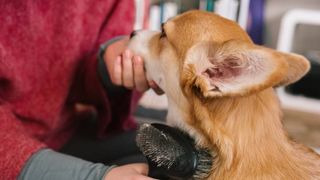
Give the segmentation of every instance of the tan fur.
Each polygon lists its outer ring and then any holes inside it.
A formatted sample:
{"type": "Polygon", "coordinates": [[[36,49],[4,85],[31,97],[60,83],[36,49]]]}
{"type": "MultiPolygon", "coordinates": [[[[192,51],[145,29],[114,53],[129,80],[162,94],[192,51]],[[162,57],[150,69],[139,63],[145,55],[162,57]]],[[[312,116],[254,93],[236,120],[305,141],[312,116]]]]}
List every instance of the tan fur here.
{"type": "Polygon", "coordinates": [[[278,52],[274,50],[254,45],[247,34],[235,23],[214,14],[200,11],[191,11],[178,16],[165,23],[164,27],[167,37],[161,39],[159,31],[154,33],[147,40],[148,47],[136,48],[143,33],[132,39],[129,46],[137,53],[145,58],[148,78],[156,81],[168,96],[169,110],[168,119],[169,123],[186,130],[196,139],[198,145],[209,148],[218,153],[218,159],[212,168],[212,172],[207,179],[268,179],[320,179],[320,156],[311,150],[288,139],[281,122],[282,114],[279,101],[273,88],[277,86],[289,84],[301,78],[309,70],[309,63],[305,58],[299,55],[278,52]],[[236,63],[252,64],[253,68],[244,67],[239,76],[231,73],[231,78],[213,81],[202,73],[211,66],[220,66],[221,60],[230,60],[231,66],[235,58],[236,63]],[[191,49],[201,42],[199,49],[191,49]]]}

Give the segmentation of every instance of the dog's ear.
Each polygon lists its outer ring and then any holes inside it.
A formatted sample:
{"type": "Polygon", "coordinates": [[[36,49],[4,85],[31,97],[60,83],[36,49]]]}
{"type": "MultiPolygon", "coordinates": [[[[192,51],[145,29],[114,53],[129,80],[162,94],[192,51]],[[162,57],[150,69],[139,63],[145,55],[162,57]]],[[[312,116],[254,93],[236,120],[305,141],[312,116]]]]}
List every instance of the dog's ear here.
{"type": "Polygon", "coordinates": [[[238,40],[231,40],[221,44],[206,42],[199,43],[190,48],[186,55],[182,72],[182,84],[184,88],[188,88],[193,91],[195,90],[199,92],[205,97],[242,96],[262,90],[266,88],[289,84],[298,80],[307,72],[310,66],[308,61],[302,56],[294,54],[283,53],[267,48],[238,40]]]}

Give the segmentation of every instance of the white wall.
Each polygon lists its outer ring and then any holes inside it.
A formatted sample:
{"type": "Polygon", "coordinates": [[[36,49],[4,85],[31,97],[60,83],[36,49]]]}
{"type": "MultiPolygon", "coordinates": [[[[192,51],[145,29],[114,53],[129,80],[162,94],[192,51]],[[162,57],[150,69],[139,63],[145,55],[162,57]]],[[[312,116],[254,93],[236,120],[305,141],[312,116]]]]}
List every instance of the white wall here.
{"type": "MultiPolygon", "coordinates": [[[[284,14],[287,11],[294,8],[304,8],[316,10],[320,10],[320,0],[266,0],[266,4],[265,17],[266,21],[265,34],[265,45],[270,47],[275,48],[277,43],[279,27],[280,27],[281,18],[284,14]]],[[[294,43],[293,48],[294,51],[300,53],[305,53],[306,50],[320,50],[320,26],[299,25],[296,30],[294,43]]]]}

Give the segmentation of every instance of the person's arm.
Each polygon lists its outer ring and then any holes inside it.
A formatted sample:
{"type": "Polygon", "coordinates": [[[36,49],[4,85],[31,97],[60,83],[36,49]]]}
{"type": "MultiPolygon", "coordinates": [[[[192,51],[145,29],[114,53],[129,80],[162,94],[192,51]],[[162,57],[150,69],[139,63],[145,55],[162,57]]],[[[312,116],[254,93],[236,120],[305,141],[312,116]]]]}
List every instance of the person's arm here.
{"type": "Polygon", "coordinates": [[[33,180],[37,179],[54,180],[113,180],[121,178],[123,179],[134,178],[141,180],[151,180],[153,179],[146,176],[148,168],[146,164],[139,163],[126,165],[122,166],[107,166],[101,163],[94,163],[87,161],[74,157],[67,155],[48,149],[42,149],[37,152],[31,156],[22,170],[17,180],[33,180]]]}
{"type": "Polygon", "coordinates": [[[23,180],[46,179],[58,180],[63,179],[73,180],[86,179],[103,179],[104,175],[112,168],[101,164],[96,164],[76,158],[58,153],[48,149],[43,149],[47,146],[40,142],[34,137],[29,135],[28,131],[24,128],[22,120],[16,117],[13,110],[10,108],[10,104],[7,104],[4,100],[0,99],[0,142],[1,140],[0,152],[1,156],[0,161],[0,167],[1,177],[5,177],[7,179],[16,179],[19,175],[19,179],[23,180]]]}
{"type": "Polygon", "coordinates": [[[94,163],[90,162],[74,157],[60,153],[54,151],[49,149],[42,149],[37,152],[31,156],[22,170],[19,176],[18,180],[32,180],[36,179],[57,180],[102,180],[105,176],[114,166],[107,166],[101,163],[94,163]]]}
{"type": "MultiPolygon", "coordinates": [[[[99,135],[103,136],[109,133],[120,130],[126,130],[136,128],[136,124],[132,116],[134,110],[141,95],[141,93],[126,89],[121,93],[113,94],[109,94],[107,89],[104,88],[97,69],[98,64],[97,57],[99,46],[112,38],[120,35],[129,34],[133,28],[135,12],[134,1],[124,1],[120,0],[115,2],[114,8],[112,13],[108,14],[104,24],[102,25],[100,33],[97,39],[96,44],[91,53],[80,63],[76,72],[74,82],[70,92],[69,103],[79,103],[77,102],[88,104],[94,106],[97,111],[98,121],[99,135]]],[[[110,61],[114,61],[114,59],[110,59],[110,61]]]]}

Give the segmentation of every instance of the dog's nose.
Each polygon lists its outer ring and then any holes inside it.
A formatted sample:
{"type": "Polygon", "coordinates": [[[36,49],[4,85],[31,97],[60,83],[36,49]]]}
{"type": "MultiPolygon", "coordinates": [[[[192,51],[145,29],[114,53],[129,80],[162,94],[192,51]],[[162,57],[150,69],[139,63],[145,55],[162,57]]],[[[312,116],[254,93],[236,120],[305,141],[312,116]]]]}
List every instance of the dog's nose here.
{"type": "Polygon", "coordinates": [[[132,31],[130,35],[130,39],[131,39],[138,33],[136,31],[132,31]]]}

